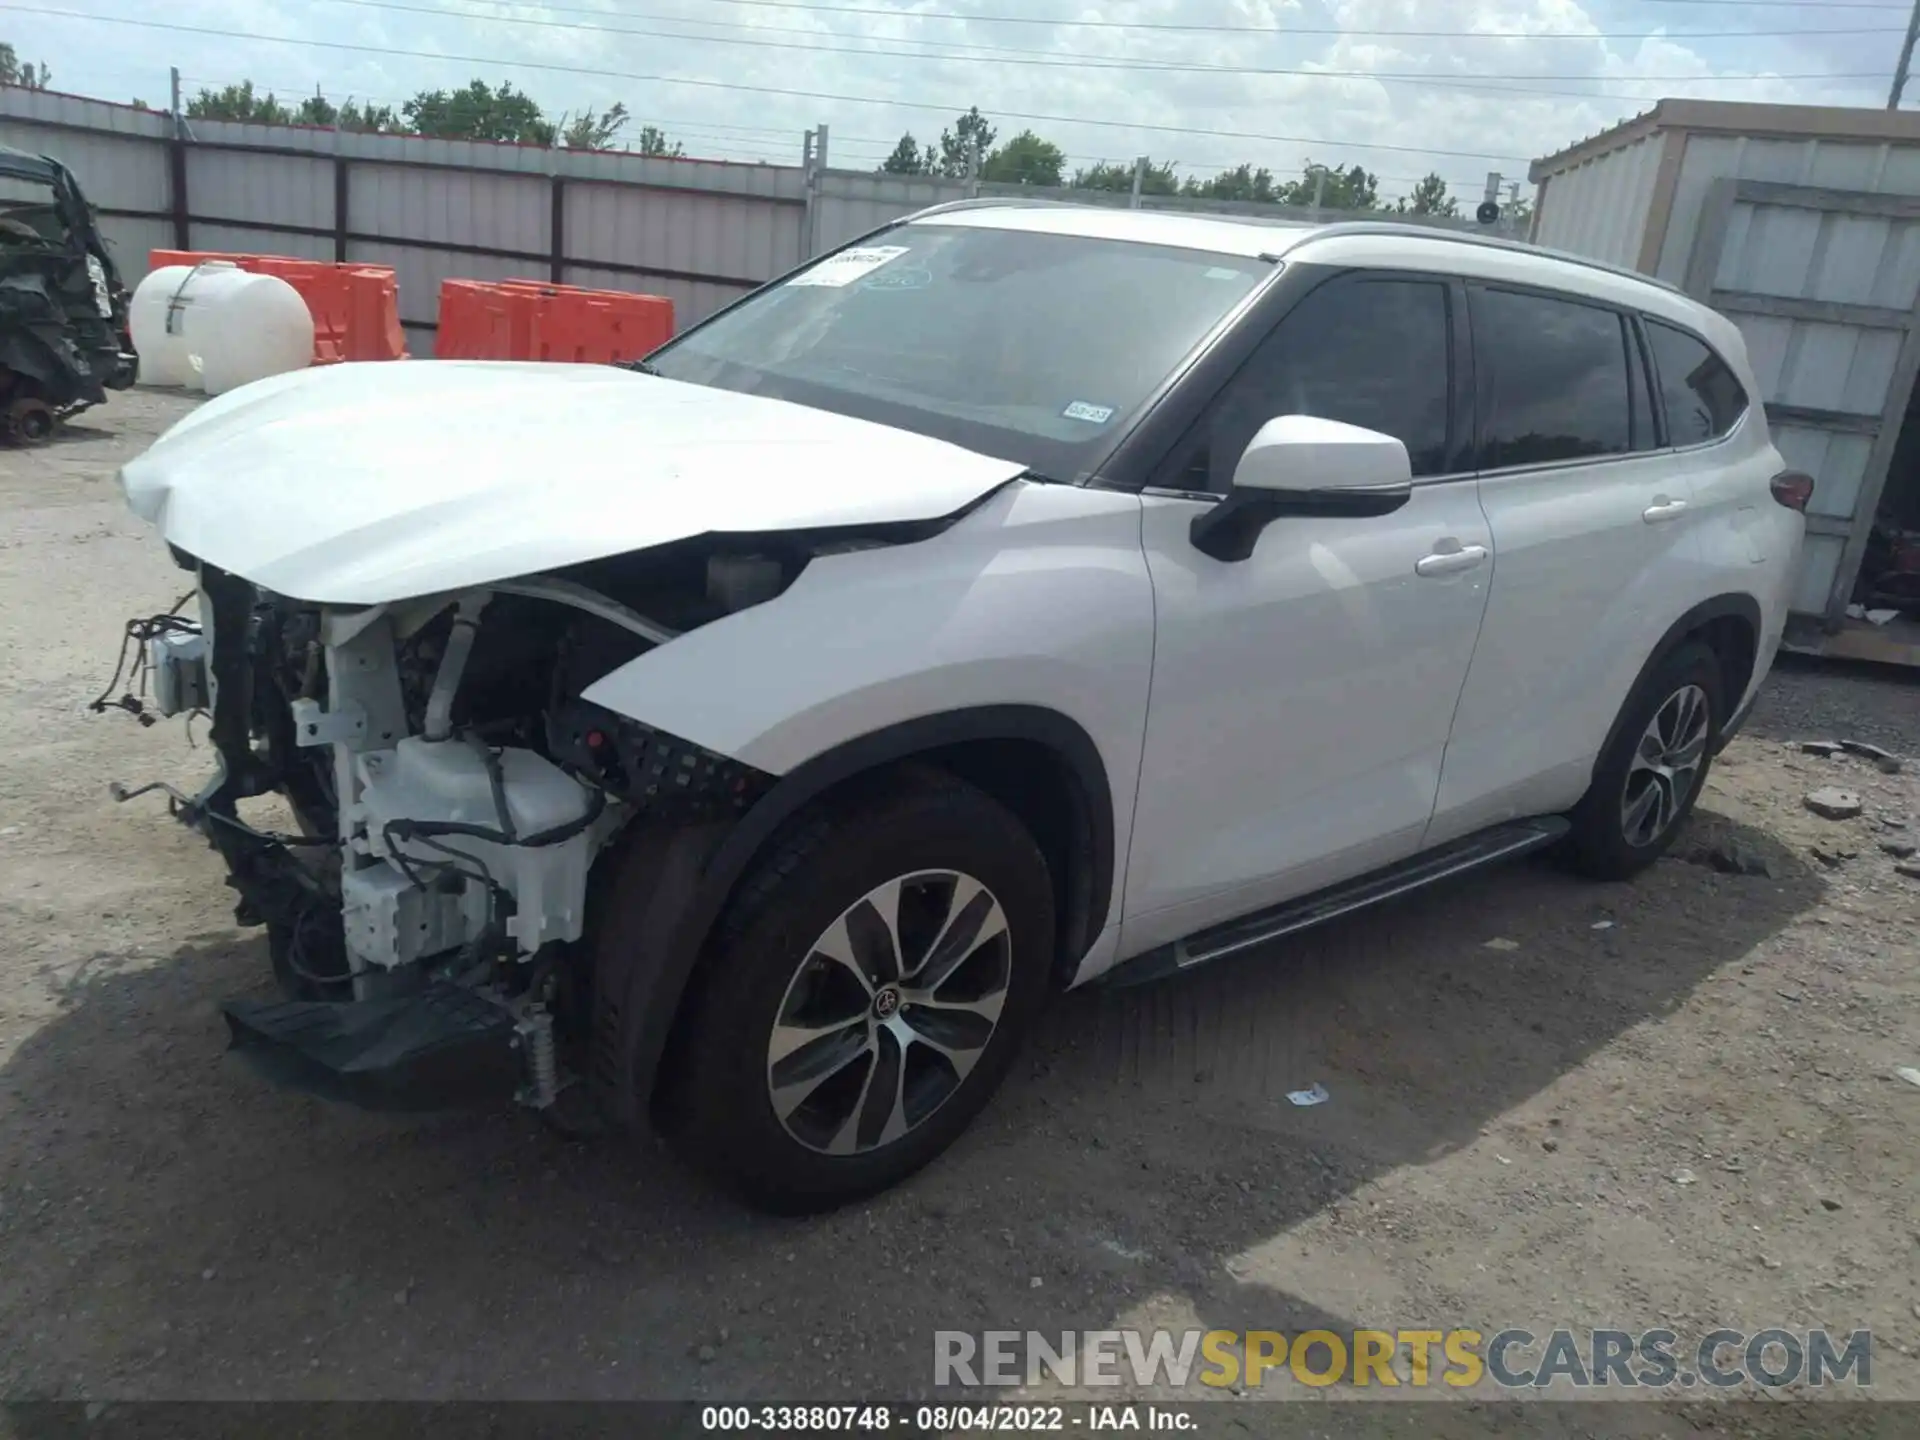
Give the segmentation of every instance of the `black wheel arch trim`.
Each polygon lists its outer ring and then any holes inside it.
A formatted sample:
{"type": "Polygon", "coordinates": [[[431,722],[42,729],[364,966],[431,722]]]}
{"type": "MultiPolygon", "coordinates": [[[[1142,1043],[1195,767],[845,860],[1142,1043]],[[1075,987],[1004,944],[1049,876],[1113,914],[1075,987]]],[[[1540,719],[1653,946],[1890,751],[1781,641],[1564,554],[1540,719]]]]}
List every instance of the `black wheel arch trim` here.
{"type": "Polygon", "coordinates": [[[614,858],[609,871],[626,871],[634,860],[645,880],[638,893],[612,894],[620,875],[607,876],[599,887],[603,902],[620,908],[623,934],[589,942],[597,997],[590,1070],[600,1108],[619,1123],[641,1120],[692,974],[725,905],[757,855],[788,821],[820,796],[862,775],[970,741],[1035,741],[1060,757],[1080,794],[1089,848],[1084,906],[1064,934],[1083,954],[1105,923],[1113,892],[1115,863],[1113,802],[1105,765],[1088,731],[1060,712],[1032,705],[990,705],[908,720],[843,743],[790,770],[736,823],[645,829],[628,840],[638,854],[614,858]]]}
{"type": "MultiPolygon", "coordinates": [[[[1751,626],[1757,647],[1763,631],[1761,609],[1755,597],[1742,593],[1726,593],[1700,603],[1686,612],[1669,627],[1635,677],[1596,757],[1607,755],[1618,738],[1628,704],[1654,672],[1683,644],[1705,626],[1719,619],[1739,618],[1751,626]]],[[[1729,715],[1723,716],[1712,747],[1716,754],[1733,732],[1728,722],[1740,709],[1742,695],[1725,696],[1729,715]]],[[[1757,667],[1760,658],[1756,652],[1755,663],[1757,667]]]]}

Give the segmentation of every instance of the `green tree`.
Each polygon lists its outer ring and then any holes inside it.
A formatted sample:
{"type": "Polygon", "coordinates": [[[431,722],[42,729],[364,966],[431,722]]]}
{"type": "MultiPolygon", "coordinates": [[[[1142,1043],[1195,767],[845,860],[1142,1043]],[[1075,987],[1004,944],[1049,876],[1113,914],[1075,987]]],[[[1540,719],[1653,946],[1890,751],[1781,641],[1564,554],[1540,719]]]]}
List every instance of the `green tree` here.
{"type": "Polygon", "coordinates": [[[905,133],[900,139],[889,156],[877,167],[880,173],[918,175],[933,173],[938,162],[931,145],[922,148],[911,133],[905,133]]]}
{"type": "Polygon", "coordinates": [[[1030,130],[1024,130],[1003,145],[995,149],[982,160],[980,178],[994,183],[1057,187],[1061,184],[1065,156],[1057,146],[1040,138],[1030,130]]]}
{"type": "Polygon", "coordinates": [[[276,125],[296,124],[295,112],[270,93],[257,94],[251,81],[243,81],[214,91],[203,88],[188,101],[186,113],[189,118],[217,120],[276,125]]]}
{"type": "Polygon", "coordinates": [[[574,117],[563,126],[560,139],[569,149],[605,150],[613,148],[613,141],[631,118],[623,103],[618,102],[599,114],[589,109],[574,117]]]}
{"type": "Polygon", "coordinates": [[[1453,217],[1458,216],[1458,203],[1450,195],[1446,184],[1440,175],[1431,172],[1418,182],[1405,204],[1405,210],[1414,214],[1453,217]]]}
{"type": "MultiPolygon", "coordinates": [[[[1133,164],[1108,164],[1104,162],[1075,172],[1071,184],[1074,188],[1130,194],[1133,188],[1134,168],[1133,164]]],[[[1178,194],[1180,188],[1171,163],[1155,164],[1149,158],[1142,174],[1141,191],[1143,195],[1169,196],[1178,194]]]]}
{"type": "Polygon", "coordinates": [[[537,103],[505,81],[496,89],[476,78],[463,88],[451,91],[421,91],[401,107],[409,129],[414,133],[442,138],[524,143],[551,147],[559,136],[556,125],[545,119],[537,103]]]}
{"type": "Polygon", "coordinates": [[[14,46],[5,42],[0,42],[0,85],[42,90],[48,88],[51,76],[50,68],[46,64],[20,61],[14,46]]]}
{"type": "Polygon", "coordinates": [[[351,98],[338,107],[320,93],[305,98],[290,110],[270,95],[262,97],[251,92],[250,82],[213,94],[205,91],[188,105],[190,118],[244,119],[266,124],[288,124],[373,133],[396,133],[404,128],[392,107],[360,104],[351,98]]]}
{"type": "Polygon", "coordinates": [[[971,156],[977,152],[982,158],[990,153],[997,135],[996,129],[982,116],[977,106],[957,118],[955,125],[942,130],[937,173],[952,177],[963,177],[968,174],[971,156]]]}
{"type": "Polygon", "coordinates": [[[1264,167],[1256,169],[1245,163],[1203,181],[1189,178],[1182,188],[1182,193],[1192,197],[1217,200],[1266,203],[1277,203],[1281,197],[1271,172],[1264,167]]]}
{"type": "Polygon", "coordinates": [[[1322,209],[1367,211],[1380,208],[1377,177],[1358,165],[1344,169],[1316,164],[1309,160],[1304,168],[1301,180],[1282,186],[1282,203],[1308,209],[1318,203],[1322,209]]]}
{"type": "Polygon", "coordinates": [[[340,108],[337,124],[341,130],[387,134],[404,132],[406,127],[399,114],[389,106],[357,103],[350,98],[340,108]]]}
{"type": "Polygon", "coordinates": [[[643,156],[667,158],[683,158],[685,154],[684,147],[680,142],[670,141],[665,132],[656,126],[649,124],[642,126],[630,150],[643,156]]]}

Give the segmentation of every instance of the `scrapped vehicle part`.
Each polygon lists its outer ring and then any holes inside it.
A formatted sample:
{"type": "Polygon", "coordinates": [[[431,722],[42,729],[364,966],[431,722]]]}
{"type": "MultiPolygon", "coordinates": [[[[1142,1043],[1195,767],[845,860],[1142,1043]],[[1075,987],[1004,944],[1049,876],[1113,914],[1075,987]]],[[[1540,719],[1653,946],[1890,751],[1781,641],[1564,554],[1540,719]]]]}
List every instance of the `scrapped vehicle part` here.
{"type": "Polygon", "coordinates": [[[1531,852],[1558,851],[1592,874],[1625,879],[1665,852],[1768,671],[1786,613],[1810,489],[1773,446],[1738,329],[1669,287],[1534,250],[1379,222],[1312,226],[986,201],[917,215],[759,290],[630,367],[457,363],[333,367],[267,379],[199,407],[121,471],[129,506],[156,526],[195,588],[168,612],[134,619],[98,708],[202,717],[218,769],[199,794],[158,790],[224,857],[240,924],[263,926],[286,1001],[227,1006],[233,1048],[280,1079],[384,1108],[517,1100],[569,1135],[659,1124],[685,1153],[766,1209],[817,1211],[891,1186],[945,1150],[989,1099],[1052,989],[1161,978],[1531,852]],[[263,820],[266,796],[291,808],[291,826],[263,820]]]}
{"type": "Polygon", "coordinates": [[[55,421],[54,412],[46,401],[34,396],[21,396],[8,403],[4,417],[4,431],[6,438],[19,445],[34,445],[44,443],[51,438],[55,421]]]}
{"type": "Polygon", "coordinates": [[[0,431],[14,444],[35,444],[48,439],[56,422],[104,401],[108,389],[123,389],[132,383],[136,365],[127,340],[127,296],[88,204],[72,174],[56,160],[0,147],[0,288],[0,431]]]}

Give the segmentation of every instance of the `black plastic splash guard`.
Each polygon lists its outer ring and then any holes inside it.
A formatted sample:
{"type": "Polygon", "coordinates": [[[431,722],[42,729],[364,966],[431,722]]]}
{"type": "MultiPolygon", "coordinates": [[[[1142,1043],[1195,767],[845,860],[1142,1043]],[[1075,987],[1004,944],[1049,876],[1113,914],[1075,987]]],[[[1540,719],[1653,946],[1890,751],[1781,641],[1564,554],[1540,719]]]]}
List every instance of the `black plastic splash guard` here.
{"type": "Polygon", "coordinates": [[[438,982],[407,996],[361,1001],[228,1001],[224,1006],[233,1049],[275,1082],[374,1111],[429,1111],[501,1103],[511,1099],[523,1074],[513,1018],[507,1011],[462,986],[438,982]]]}

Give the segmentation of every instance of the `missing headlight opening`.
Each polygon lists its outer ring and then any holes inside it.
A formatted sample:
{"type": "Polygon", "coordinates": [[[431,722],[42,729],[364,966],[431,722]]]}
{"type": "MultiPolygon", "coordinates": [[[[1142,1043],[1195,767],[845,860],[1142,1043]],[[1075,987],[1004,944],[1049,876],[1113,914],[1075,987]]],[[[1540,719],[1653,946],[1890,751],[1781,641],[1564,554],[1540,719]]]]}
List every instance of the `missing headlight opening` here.
{"type": "Polygon", "coordinates": [[[294,1004],[228,1006],[236,1047],[292,1056],[316,1087],[374,1103],[403,1089],[438,1094],[420,1075],[438,1065],[467,1085],[487,1073],[479,1051],[512,1068],[522,1102],[553,1107],[579,1066],[585,961],[580,953],[594,862],[628,825],[727,821],[745,812],[772,783],[760,772],[580,698],[601,677],[685,632],[780,595],[806,564],[806,554],[722,551],[693,544],[391,606],[328,608],[276,595],[208,565],[196,565],[198,588],[166,614],[130,623],[116,674],[94,709],[123,708],[140,718],[208,714],[216,775],[193,797],[161,784],[113,791],[117,800],[157,790],[226,860],[239,924],[265,927],[275,969],[294,1004]],[[272,829],[240,816],[240,803],[272,794],[285,799],[296,829],[272,829]]]}

